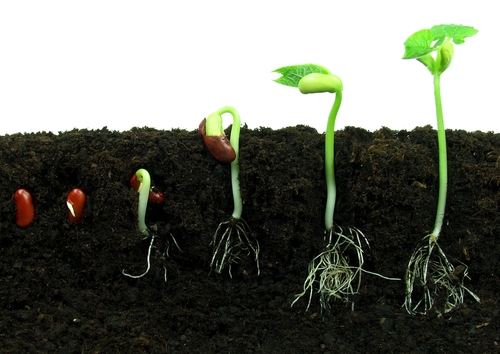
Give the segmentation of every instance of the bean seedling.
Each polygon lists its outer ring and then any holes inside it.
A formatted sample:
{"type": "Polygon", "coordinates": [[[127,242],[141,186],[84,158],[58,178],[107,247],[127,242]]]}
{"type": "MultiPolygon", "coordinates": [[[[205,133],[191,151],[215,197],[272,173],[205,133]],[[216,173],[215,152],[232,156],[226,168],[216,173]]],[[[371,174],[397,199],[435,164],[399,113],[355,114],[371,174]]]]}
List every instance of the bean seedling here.
{"type": "MultiPolygon", "coordinates": [[[[164,200],[164,194],[160,191],[156,190],[156,188],[151,186],[150,185],[150,189],[148,197],[148,203],[155,205],[159,205],[163,204],[164,200]]],[[[132,188],[136,191],[138,191],[140,186],[141,186],[141,182],[139,181],[136,172],[130,179],[129,183],[131,188],[132,188]]]]}
{"type": "Polygon", "coordinates": [[[138,212],[138,228],[146,237],[150,235],[150,232],[145,223],[145,218],[146,212],[149,196],[150,191],[151,181],[150,175],[148,171],[144,169],[140,169],[134,174],[140,184],[136,191],[139,193],[138,212]]]}
{"type": "Polygon", "coordinates": [[[447,158],[446,139],[440,89],[440,76],[450,66],[454,53],[454,43],[458,45],[464,43],[464,38],[474,36],[478,31],[472,27],[457,25],[439,25],[428,29],[421,30],[411,35],[405,42],[405,53],[402,59],[416,59],[425,65],[433,76],[434,82],[434,92],[436,109],[439,159],[439,190],[436,217],[433,231],[422,239],[420,245],[411,256],[406,271],[405,279],[406,285],[406,295],[404,306],[409,314],[425,314],[432,308],[439,313],[448,312],[463,302],[465,290],[472,295],[475,300],[479,301],[478,297],[464,286],[464,279],[468,277],[466,265],[462,263],[455,268],[437,243],[442,227],[444,218],[447,192],[447,158]],[[413,302],[413,291],[415,286],[422,290],[418,301],[413,302]],[[437,309],[436,299],[441,299],[442,302],[437,309]],[[435,57],[430,54],[436,52],[435,57]]]}
{"type": "Polygon", "coordinates": [[[212,155],[221,163],[231,163],[231,178],[234,208],[231,219],[219,224],[214,234],[211,244],[213,247],[213,254],[210,266],[215,269],[218,274],[227,266],[231,277],[231,265],[237,262],[241,252],[246,252],[248,256],[253,252],[257,266],[258,274],[260,274],[259,259],[259,255],[260,247],[258,242],[252,234],[248,225],[241,217],[243,206],[240,189],[239,176],[239,147],[240,125],[240,116],[237,110],[232,107],[226,106],[209,115],[207,119],[202,121],[199,127],[199,131],[203,138],[205,144],[212,155]],[[229,113],[233,116],[233,121],[230,138],[229,146],[222,127],[222,114],[229,113]],[[210,138],[215,136],[215,140],[210,138]]]}
{"type": "MultiPolygon", "coordinates": [[[[139,275],[132,275],[127,273],[123,269],[122,274],[131,278],[141,278],[149,272],[150,266],[150,257],[156,235],[148,228],[145,222],[145,218],[148,202],[151,201],[155,204],[159,205],[159,204],[163,203],[164,198],[163,193],[155,191],[151,188],[151,180],[149,172],[144,169],[138,169],[130,180],[130,186],[139,193],[138,210],[138,228],[145,237],[144,238],[152,237],[148,248],[147,261],[147,267],[145,272],[139,275]]],[[[172,234],[171,236],[177,248],[181,250],[172,234]]],[[[165,253],[168,257],[168,242],[165,253]]],[[[165,267],[165,282],[167,278],[166,269],[165,267]]]]}
{"type": "Polygon", "coordinates": [[[292,305],[301,297],[309,292],[308,310],[317,276],[319,272],[319,283],[320,303],[322,308],[328,308],[330,299],[340,299],[348,303],[350,296],[358,293],[360,287],[362,271],[379,276],[381,275],[369,272],[363,269],[364,260],[363,255],[363,242],[369,247],[369,243],[363,233],[356,228],[350,227],[343,229],[334,224],[334,211],[336,199],[336,185],[334,173],[334,131],[335,121],[341,104],[343,87],[341,79],[322,66],[311,64],[288,66],[273,71],[283,75],[274,81],[287,86],[298,87],[302,94],[329,92],[335,94],[335,100],[329,115],[325,139],[325,172],[327,192],[327,198],[325,212],[325,237],[328,241],[326,248],[309,263],[308,275],[304,283],[303,292],[298,294],[292,305]]]}

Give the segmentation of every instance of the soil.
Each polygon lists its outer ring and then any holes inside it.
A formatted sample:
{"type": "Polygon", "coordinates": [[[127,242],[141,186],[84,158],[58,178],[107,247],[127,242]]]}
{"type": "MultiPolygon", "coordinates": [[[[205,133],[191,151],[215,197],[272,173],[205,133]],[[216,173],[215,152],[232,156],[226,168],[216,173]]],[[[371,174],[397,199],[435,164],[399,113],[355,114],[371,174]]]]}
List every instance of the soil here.
{"type": "MultiPolygon", "coordinates": [[[[253,258],[242,253],[237,264],[219,274],[210,270],[213,235],[219,223],[230,219],[233,206],[229,165],[218,164],[207,151],[197,131],[141,129],[136,128],[125,132],[76,130],[67,132],[5,135],[0,137],[0,306],[0,352],[5,353],[439,353],[498,353],[500,340],[499,294],[500,218],[500,134],[478,132],[448,131],[449,184],[445,223],[438,243],[454,264],[467,263],[470,277],[464,284],[482,299],[479,304],[467,293],[463,304],[446,314],[409,315],[402,306],[405,296],[405,281],[391,281],[364,273],[360,291],[351,298],[353,305],[331,300],[329,309],[321,310],[318,293],[314,293],[307,312],[308,295],[289,305],[302,290],[309,262],[324,249],[324,212],[326,192],[323,161],[325,136],[304,125],[277,130],[241,128],[240,182],[244,203],[243,216],[260,244],[260,276],[253,258]],[[163,206],[148,206],[146,222],[157,233],[151,254],[151,270],[141,279],[126,278],[121,271],[139,275],[146,270],[146,258],[151,239],[145,239],[136,226],[137,192],[129,188],[129,179],[139,167],[149,170],[156,188],[166,194],[163,206]],[[36,216],[33,224],[23,230],[15,225],[14,190],[23,187],[33,194],[36,216]],[[89,195],[84,220],[79,224],[69,223],[65,203],[67,193],[77,186],[89,195]],[[172,234],[181,250],[174,247],[172,234]]],[[[336,132],[336,177],[338,189],[335,220],[339,226],[356,226],[365,234],[372,248],[365,249],[365,270],[403,279],[408,261],[419,240],[433,229],[438,190],[437,133],[429,126],[407,131],[395,131],[385,128],[372,132],[353,127],[336,132]]]]}

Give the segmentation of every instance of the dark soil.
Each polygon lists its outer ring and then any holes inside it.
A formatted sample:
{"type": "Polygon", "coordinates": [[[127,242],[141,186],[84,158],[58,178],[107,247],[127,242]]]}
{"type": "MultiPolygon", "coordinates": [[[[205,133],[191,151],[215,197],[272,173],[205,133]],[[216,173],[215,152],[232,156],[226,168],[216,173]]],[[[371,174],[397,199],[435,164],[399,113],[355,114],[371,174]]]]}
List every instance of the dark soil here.
{"type": "MultiPolygon", "coordinates": [[[[467,294],[463,305],[446,314],[409,315],[403,307],[405,288],[404,281],[391,281],[364,274],[360,294],[353,296],[354,308],[340,301],[332,301],[330,310],[322,311],[317,293],[306,313],[307,296],[290,305],[303,286],[309,261],[323,249],[325,189],[323,158],[324,136],[305,126],[281,129],[241,129],[241,184],[244,203],[243,216],[261,245],[259,276],[254,259],[243,255],[230,274],[210,272],[211,241],[218,224],[230,218],[233,206],[229,166],[218,164],[204,147],[197,131],[140,129],[124,132],[75,130],[57,135],[44,133],[0,136],[0,164],[2,180],[0,187],[0,353],[441,353],[498,353],[500,340],[499,294],[500,220],[500,134],[478,132],[448,131],[449,188],[445,222],[439,243],[450,259],[468,264],[470,279],[464,283],[482,299],[478,304],[467,294]],[[149,273],[140,279],[126,278],[121,270],[140,275],[145,269],[149,239],[143,239],[136,226],[137,193],[129,188],[129,179],[138,168],[148,169],[156,187],[167,195],[163,207],[148,207],[147,223],[157,231],[149,273]],[[31,226],[22,230],[15,225],[14,190],[23,187],[33,194],[37,217],[31,226]],[[66,195],[73,187],[81,187],[89,197],[84,222],[74,225],[67,220],[66,195]],[[163,254],[172,233],[182,251],[170,246],[169,257],[163,254]],[[166,283],[163,270],[169,271],[166,283]]],[[[366,250],[366,270],[403,279],[407,262],[419,240],[433,229],[437,197],[438,173],[437,135],[430,126],[409,131],[380,130],[372,133],[355,127],[336,132],[336,174],[338,193],[335,220],[341,226],[355,226],[364,232],[372,248],[366,250]]]]}

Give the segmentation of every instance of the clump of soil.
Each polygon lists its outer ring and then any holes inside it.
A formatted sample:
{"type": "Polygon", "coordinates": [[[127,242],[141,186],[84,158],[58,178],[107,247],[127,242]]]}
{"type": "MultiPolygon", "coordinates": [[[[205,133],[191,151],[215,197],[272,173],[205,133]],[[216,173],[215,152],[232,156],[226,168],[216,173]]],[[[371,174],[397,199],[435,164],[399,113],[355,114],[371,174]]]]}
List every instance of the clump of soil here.
{"type": "MultiPolygon", "coordinates": [[[[0,352],[5,353],[411,353],[422,352],[489,353],[499,351],[499,268],[500,134],[478,132],[448,131],[449,188],[445,222],[439,243],[449,257],[468,264],[470,278],[465,285],[481,298],[480,304],[467,295],[462,306],[444,315],[412,316],[403,309],[405,286],[403,281],[388,281],[365,273],[359,295],[353,296],[354,308],[339,301],[332,302],[330,310],[321,312],[318,294],[314,294],[308,313],[306,296],[290,308],[296,294],[301,292],[309,261],[323,249],[325,190],[324,175],[324,136],[309,127],[299,126],[276,130],[242,128],[241,136],[240,180],[244,205],[243,216],[261,245],[259,276],[253,258],[243,255],[231,274],[210,272],[211,240],[219,222],[229,220],[233,207],[229,166],[218,164],[206,150],[197,131],[137,129],[125,132],[76,130],[57,134],[43,133],[0,136],[0,307],[0,352]],[[157,188],[165,193],[166,203],[160,207],[148,207],[147,223],[157,231],[149,274],[137,280],[123,276],[122,270],[138,275],[145,270],[149,242],[137,229],[136,214],[137,193],[129,188],[129,178],[139,167],[148,169],[157,188]],[[37,213],[33,224],[24,230],[15,225],[14,191],[21,187],[31,191],[37,213]],[[83,222],[75,225],[67,221],[66,194],[77,186],[88,194],[88,204],[83,222]],[[181,251],[172,246],[171,234],[176,238],[181,251]],[[164,253],[170,240],[169,255],[164,253]]],[[[407,262],[419,240],[433,229],[437,195],[438,161],[436,132],[430,126],[409,131],[394,131],[384,128],[373,133],[355,127],[336,132],[336,176],[338,192],[335,220],[340,226],[354,226],[362,230],[372,247],[366,251],[366,269],[390,277],[404,278],[407,262]]]]}

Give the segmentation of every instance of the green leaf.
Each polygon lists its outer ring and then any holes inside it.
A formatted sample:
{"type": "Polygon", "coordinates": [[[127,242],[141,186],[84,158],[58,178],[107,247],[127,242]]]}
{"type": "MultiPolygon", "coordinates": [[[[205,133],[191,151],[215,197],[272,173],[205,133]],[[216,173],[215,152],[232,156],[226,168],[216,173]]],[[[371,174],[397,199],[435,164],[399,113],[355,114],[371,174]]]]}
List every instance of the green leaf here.
{"type": "Polygon", "coordinates": [[[476,34],[478,30],[472,27],[459,25],[450,24],[448,25],[440,25],[434,26],[430,29],[426,29],[418,31],[411,35],[405,42],[405,51],[403,59],[412,59],[424,56],[438,49],[447,41],[451,39],[456,44],[463,44],[466,37],[470,37],[476,34]]]}
{"type": "Polygon", "coordinates": [[[431,45],[434,40],[433,33],[429,29],[425,29],[414,33],[406,40],[404,44],[405,48],[405,53],[402,59],[412,59],[427,55],[428,54],[435,50],[431,45]]]}
{"type": "Polygon", "coordinates": [[[314,73],[330,74],[330,71],[324,67],[314,64],[305,64],[301,65],[287,66],[275,70],[272,72],[276,72],[282,75],[282,76],[274,80],[276,82],[285,85],[294,87],[298,87],[299,81],[305,76],[309,74],[314,73]]]}
{"type": "Polygon", "coordinates": [[[474,28],[469,26],[456,25],[450,24],[452,25],[440,25],[434,26],[430,29],[435,39],[438,39],[439,45],[443,44],[446,38],[451,38],[455,44],[463,44],[466,37],[470,37],[476,34],[478,30],[474,28]]]}

